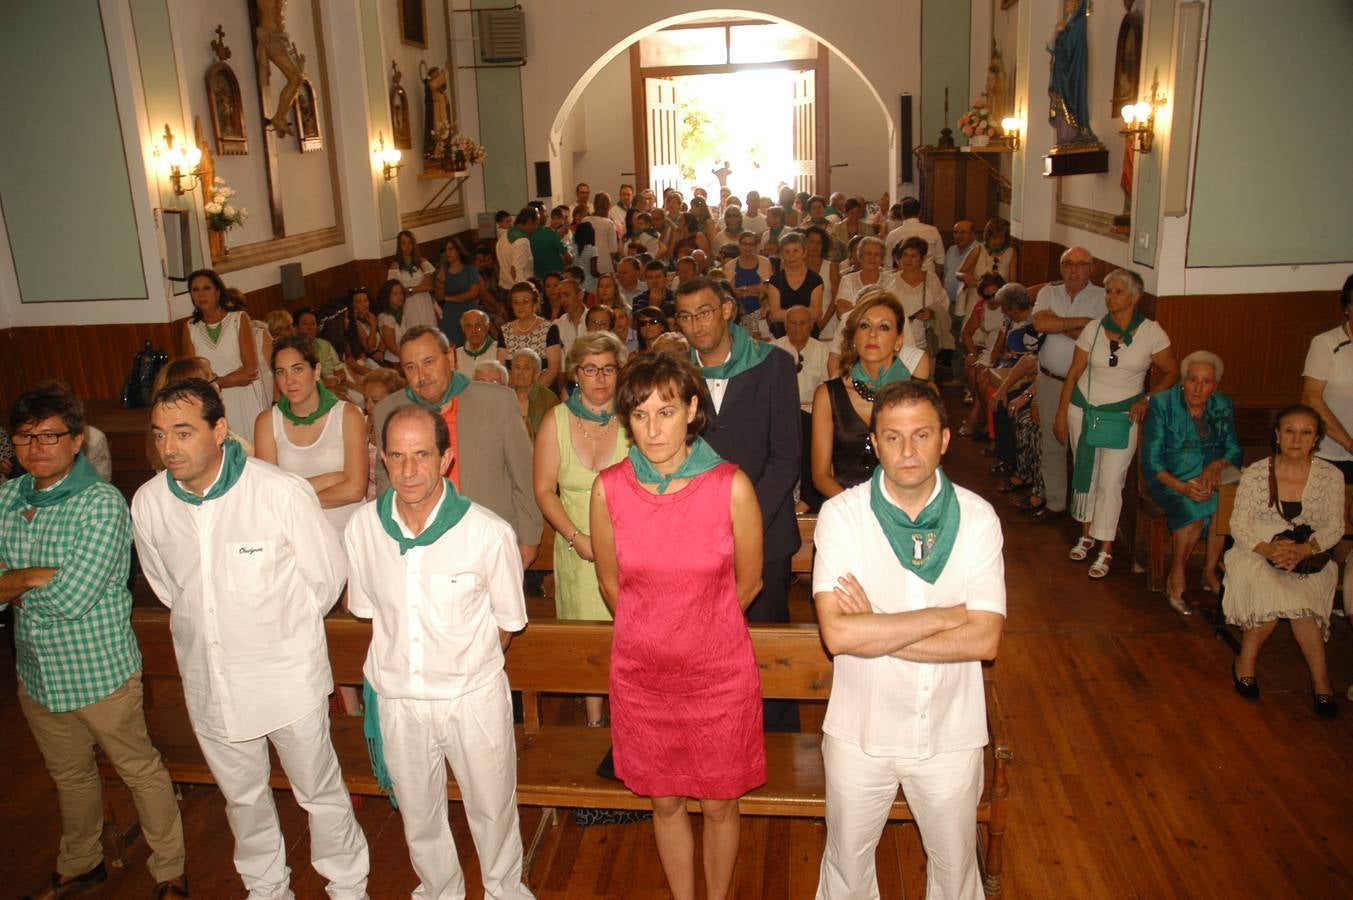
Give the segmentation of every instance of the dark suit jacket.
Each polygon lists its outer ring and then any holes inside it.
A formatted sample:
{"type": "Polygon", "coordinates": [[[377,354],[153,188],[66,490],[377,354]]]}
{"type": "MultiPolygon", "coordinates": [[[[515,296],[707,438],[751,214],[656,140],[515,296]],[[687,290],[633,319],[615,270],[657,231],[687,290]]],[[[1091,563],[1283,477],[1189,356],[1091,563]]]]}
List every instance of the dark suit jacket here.
{"type": "MultiPolygon", "coordinates": [[[[532,470],[532,446],[513,391],[501,385],[473,382],[459,396],[455,442],[459,457],[459,476],[461,493],[500,516],[511,525],[521,545],[539,545],[542,536],[543,519],[535,500],[532,470]]],[[[383,399],[374,410],[374,431],[378,444],[385,421],[393,411],[412,403],[401,390],[383,399]]],[[[389,487],[388,473],[378,457],[376,483],[378,493],[389,487]]]]}
{"type": "Polygon", "coordinates": [[[793,492],[802,468],[800,408],[794,361],[788,353],[774,348],[766,359],[751,369],[731,379],[727,384],[721,408],[703,436],[721,457],[738,465],[752,481],[761,507],[765,529],[764,557],[768,560],[787,558],[798,550],[800,541],[794,510],[793,492]]]}

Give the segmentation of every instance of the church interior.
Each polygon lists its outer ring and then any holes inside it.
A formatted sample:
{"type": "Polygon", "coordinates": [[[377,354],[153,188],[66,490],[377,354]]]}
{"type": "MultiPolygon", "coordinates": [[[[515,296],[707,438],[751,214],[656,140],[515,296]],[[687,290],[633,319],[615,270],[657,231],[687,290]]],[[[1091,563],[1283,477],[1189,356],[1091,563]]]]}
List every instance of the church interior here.
{"type": "MultiPolygon", "coordinates": [[[[733,193],[794,191],[896,203],[911,196],[949,244],[955,222],[1006,219],[1019,262],[1010,278],[1032,288],[1056,280],[1067,248],[1086,248],[1095,285],[1119,268],[1142,278],[1141,310],[1168,334],[1176,360],[1200,350],[1221,356],[1246,464],[1269,454],[1274,411],[1302,400],[1303,364],[1313,337],[1341,325],[1340,288],[1353,271],[1347,204],[1353,196],[1353,122],[1328,96],[1353,82],[1353,7],[1344,0],[1312,0],[1287,9],[1257,0],[745,0],[722,7],[703,0],[518,0],[89,0],[5,5],[0,33],[0,93],[14,140],[0,143],[0,410],[42,378],[66,381],[109,437],[115,485],[129,497],[154,474],[146,458],[147,410],[123,405],[130,365],[142,349],[183,356],[191,271],[210,268],[242,296],[250,318],[333,303],[356,287],[379,287],[404,229],[432,259],[449,238],[493,246],[496,211],[574,203],[575,184],[616,195],[620,185],[718,189],[705,160],[725,161],[733,193]],[[755,82],[719,133],[727,145],[699,149],[671,85],[694,97],[699,76],[789,71],[769,113],[772,80],[755,82]],[[1066,86],[1054,50],[1068,17],[1083,6],[1082,77],[1066,86]],[[285,40],[255,40],[281,14],[285,40]]],[[[1353,702],[1333,720],[1312,715],[1307,671],[1294,637],[1281,627],[1265,650],[1261,701],[1238,697],[1231,684],[1239,630],[1226,624],[1215,595],[1190,596],[1194,615],[1178,616],[1162,593],[1169,536],[1135,469],[1128,476],[1112,573],[1093,583],[1065,557],[1076,523],[1031,524],[1000,497],[981,444],[954,435],[944,471],[1001,512],[1009,612],[997,660],[985,666],[991,734],[978,840],[988,895],[1011,898],[1322,897],[1353,896],[1353,702]]],[[[582,696],[598,675],[584,652],[529,659],[515,646],[508,674],[526,688],[524,748],[570,733],[534,774],[540,789],[520,804],[527,884],[538,897],[670,897],[647,823],[581,825],[570,815],[569,770],[606,747],[582,732],[582,696]]],[[[813,897],[826,834],[819,807],[793,791],[797,778],[822,778],[815,742],[778,757],[784,794],[745,806],[733,897],[813,897]]],[[[0,751],[9,760],[0,869],[16,890],[46,877],[60,837],[55,791],[18,709],[11,626],[0,654],[0,751]]],[[[220,793],[191,766],[179,781],[190,876],[198,897],[240,897],[220,793]]],[[[353,798],[371,849],[371,897],[406,896],[416,885],[396,810],[378,792],[353,798]]],[[[914,821],[890,820],[876,853],[882,897],[924,897],[927,859],[914,821]]],[[[144,841],[110,830],[104,848],[117,863],[95,897],[147,896],[144,841]]],[[[300,897],[321,897],[324,882],[307,864],[307,819],[283,784],[275,792],[300,897]]],[[[1337,699],[1353,684],[1353,633],[1340,589],[1326,649],[1337,699]]],[[[815,636],[810,547],[791,591],[792,630],[815,636]]],[[[471,897],[480,896],[478,863],[462,809],[452,803],[452,824],[471,897]]],[[[821,724],[825,681],[781,686],[804,706],[803,739],[821,724]]],[[[161,684],[148,689],[148,714],[176,703],[171,654],[161,684]]],[[[110,820],[135,820],[129,796],[108,787],[110,820]]],[[[165,612],[143,586],[133,591],[143,624],[165,612]]],[[[812,638],[785,663],[809,672],[820,649],[812,638]]],[[[528,601],[532,622],[555,617],[547,592],[528,601]]],[[[951,421],[964,415],[961,389],[944,388],[951,421]]],[[[145,644],[147,675],[169,647],[145,644]]]]}

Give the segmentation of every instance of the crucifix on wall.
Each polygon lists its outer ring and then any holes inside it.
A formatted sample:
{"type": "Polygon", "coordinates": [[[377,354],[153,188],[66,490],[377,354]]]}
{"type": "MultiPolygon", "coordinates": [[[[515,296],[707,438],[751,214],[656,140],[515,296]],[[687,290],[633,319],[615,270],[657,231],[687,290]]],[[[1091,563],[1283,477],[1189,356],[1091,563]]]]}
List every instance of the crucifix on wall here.
{"type": "Polygon", "coordinates": [[[290,134],[287,116],[303,83],[305,56],[299,52],[287,33],[285,24],[286,0],[253,0],[250,4],[251,24],[254,30],[257,78],[264,129],[265,160],[271,216],[274,237],[285,236],[285,231],[277,150],[277,136],[290,134]],[[271,70],[275,65],[287,79],[275,101],[271,93],[271,70]]]}

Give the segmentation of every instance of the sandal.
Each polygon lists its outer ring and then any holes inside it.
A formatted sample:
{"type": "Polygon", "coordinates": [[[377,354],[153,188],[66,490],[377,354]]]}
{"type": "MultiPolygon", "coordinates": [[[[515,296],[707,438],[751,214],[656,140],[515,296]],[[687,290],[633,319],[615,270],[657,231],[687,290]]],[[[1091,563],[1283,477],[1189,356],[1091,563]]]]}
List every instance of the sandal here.
{"type": "Polygon", "coordinates": [[[1094,562],[1088,570],[1088,576],[1093,579],[1101,579],[1108,575],[1112,558],[1112,554],[1101,551],[1097,556],[1094,562]]]}
{"type": "Polygon", "coordinates": [[[1183,616],[1189,616],[1193,614],[1193,610],[1186,604],[1182,596],[1172,596],[1167,593],[1166,598],[1169,606],[1179,614],[1183,616]]]}
{"type": "Polygon", "coordinates": [[[1010,478],[997,488],[999,493],[1006,494],[1021,492],[1030,489],[1032,485],[1032,481],[1017,481],[1013,478],[1010,478]]]}
{"type": "Polygon", "coordinates": [[[1069,558],[1073,561],[1080,562],[1085,560],[1088,556],[1089,552],[1095,545],[1096,541],[1092,538],[1082,536],[1076,543],[1069,552],[1069,558]]]}
{"type": "Polygon", "coordinates": [[[1040,497],[1032,494],[1027,496],[1019,496],[1011,498],[1010,501],[1015,508],[1024,512],[1034,512],[1040,509],[1045,505],[1045,501],[1040,497]]]}

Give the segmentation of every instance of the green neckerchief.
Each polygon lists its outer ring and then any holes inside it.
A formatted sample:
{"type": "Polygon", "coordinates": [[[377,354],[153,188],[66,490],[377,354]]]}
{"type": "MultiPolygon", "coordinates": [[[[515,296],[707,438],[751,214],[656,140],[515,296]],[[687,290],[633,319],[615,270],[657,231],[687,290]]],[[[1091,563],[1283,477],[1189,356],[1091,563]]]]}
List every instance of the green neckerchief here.
{"type": "Polygon", "coordinates": [[[606,410],[595,412],[586,407],[582,400],[581,390],[574,390],[565,402],[565,406],[578,418],[605,426],[609,424],[614,415],[614,411],[606,410]]]}
{"type": "Polygon", "coordinates": [[[723,363],[713,366],[701,366],[698,351],[691,349],[691,361],[700,369],[706,379],[730,379],[754,367],[763,361],[773,350],[770,344],[753,339],[741,326],[729,322],[730,349],[729,356],[723,363]]]}
{"type": "Polygon", "coordinates": [[[460,521],[470,506],[470,500],[460,495],[448,479],[442,478],[445,494],[435,516],[416,537],[407,538],[394,516],[395,494],[393,488],[387,489],[377,500],[377,513],[382,526],[386,533],[398,543],[401,557],[411,549],[432,544],[460,521]]]}
{"type": "Polygon", "coordinates": [[[15,508],[42,508],[58,504],[102,480],[83,452],[76,455],[72,468],[63,479],[46,489],[36,489],[32,474],[25,474],[19,480],[18,495],[23,504],[15,504],[15,508]]]}
{"type": "Polygon", "coordinates": [[[205,330],[210,341],[214,344],[220,343],[219,342],[225,321],[224,319],[214,326],[203,322],[205,330]]]}
{"type": "Polygon", "coordinates": [[[418,264],[419,260],[415,257],[406,264],[401,260],[398,267],[401,270],[413,275],[418,272],[420,268],[418,264]]]}
{"type": "Polygon", "coordinates": [[[787,226],[781,226],[778,228],[768,228],[766,234],[768,240],[772,240],[778,242],[780,236],[787,228],[787,226]]]}
{"type": "Polygon", "coordinates": [[[398,325],[402,325],[402,319],[405,309],[404,305],[397,308],[393,307],[388,310],[389,313],[398,325]]]}
{"type": "Polygon", "coordinates": [[[478,351],[471,350],[467,344],[463,345],[461,349],[472,358],[477,358],[485,354],[496,345],[491,335],[486,335],[484,343],[478,351]]]}
{"type": "Polygon", "coordinates": [[[661,475],[649,460],[639,449],[637,444],[632,445],[628,453],[628,458],[637,479],[641,484],[657,484],[657,494],[664,494],[674,479],[693,478],[719,465],[723,460],[703,438],[697,437],[691,446],[689,456],[671,475],[661,475]]]}
{"type": "Polygon", "coordinates": [[[513,225],[508,229],[507,236],[510,243],[514,242],[519,239],[525,238],[529,239],[529,235],[526,231],[515,225],[513,225]]]}
{"type": "Polygon", "coordinates": [[[242,448],[238,442],[230,438],[223,444],[223,458],[220,472],[215,482],[204,496],[199,496],[188,491],[179,485],[167,468],[165,474],[171,493],[179,499],[194,506],[199,506],[204,502],[218,499],[229,491],[238,480],[245,468],[246,457],[242,448]]]}
{"type": "Polygon", "coordinates": [[[1008,250],[1010,245],[1008,243],[999,249],[992,249],[989,244],[984,243],[983,246],[987,253],[992,257],[997,259],[1001,256],[1008,250]]]}
{"type": "Polygon", "coordinates": [[[656,238],[661,238],[661,232],[656,228],[650,228],[642,231],[641,234],[646,234],[656,238]]]}
{"type": "Polygon", "coordinates": [[[317,407],[311,414],[300,416],[294,413],[289,399],[282,395],[277,402],[278,409],[288,421],[295,425],[310,425],[323,418],[339,400],[321,381],[317,383],[319,402],[317,407]]]}
{"type": "Polygon", "coordinates": [[[398,809],[397,803],[393,790],[394,782],[386,763],[383,748],[383,740],[380,727],[378,696],[369,681],[363,679],[363,731],[368,751],[369,760],[379,789],[388,796],[392,807],[398,809]]]}
{"type": "Polygon", "coordinates": [[[453,371],[449,386],[439,401],[432,403],[425,400],[410,386],[405,388],[404,393],[409,400],[427,408],[440,415],[445,405],[452,399],[464,391],[471,383],[470,379],[458,371],[453,371]]]}
{"type": "Polygon", "coordinates": [[[1111,313],[1104,316],[1100,323],[1105,331],[1119,335],[1119,339],[1126,347],[1131,345],[1135,331],[1146,320],[1142,312],[1134,310],[1134,314],[1127,327],[1123,328],[1119,326],[1111,313]]]}
{"type": "Polygon", "coordinates": [[[879,390],[884,386],[891,383],[910,379],[912,373],[897,355],[889,365],[880,371],[877,377],[870,377],[861,362],[856,362],[851,371],[850,377],[854,381],[863,382],[875,390],[879,390]]]}
{"type": "Polygon", "coordinates": [[[936,470],[940,490],[914,520],[890,499],[884,496],[883,469],[881,465],[876,469],[870,484],[870,508],[900,563],[929,584],[934,584],[942,574],[955,542],[960,522],[960,508],[954,487],[941,468],[936,470]]]}
{"type": "Polygon", "coordinates": [[[828,205],[825,209],[826,215],[834,215],[844,220],[844,214],[832,205],[828,205]]]}
{"type": "MultiPolygon", "coordinates": [[[[1082,432],[1082,438],[1073,450],[1072,505],[1073,517],[1079,509],[1082,513],[1088,513],[1089,503],[1089,493],[1092,483],[1096,448],[1087,445],[1082,432]]],[[[1143,398],[1144,394],[1139,393],[1114,403],[1095,406],[1090,404],[1077,385],[1073,388],[1072,402],[1084,411],[1083,423],[1088,424],[1090,412],[1126,414],[1135,403],[1143,398]]]]}

